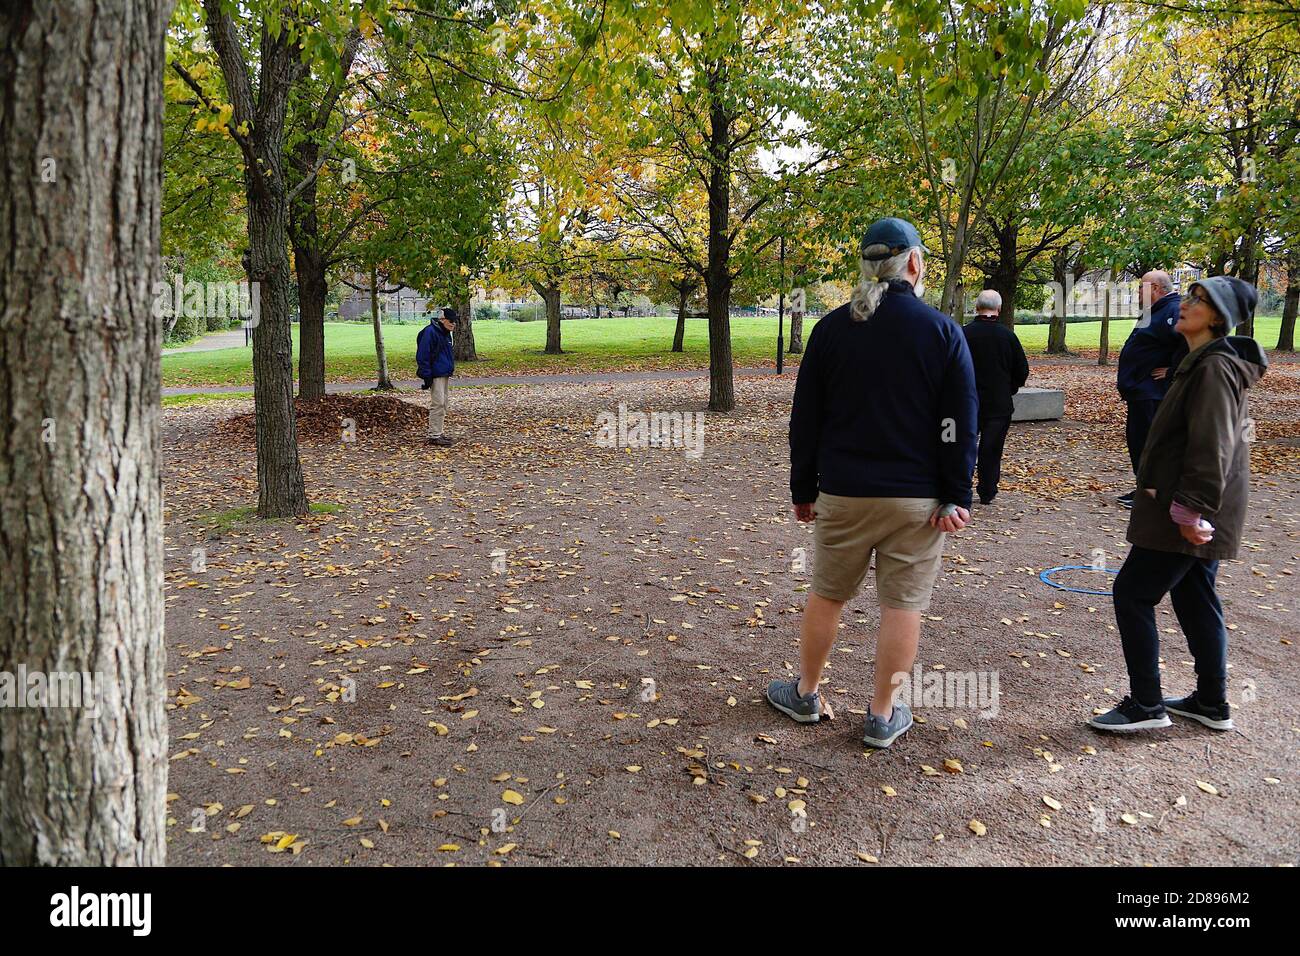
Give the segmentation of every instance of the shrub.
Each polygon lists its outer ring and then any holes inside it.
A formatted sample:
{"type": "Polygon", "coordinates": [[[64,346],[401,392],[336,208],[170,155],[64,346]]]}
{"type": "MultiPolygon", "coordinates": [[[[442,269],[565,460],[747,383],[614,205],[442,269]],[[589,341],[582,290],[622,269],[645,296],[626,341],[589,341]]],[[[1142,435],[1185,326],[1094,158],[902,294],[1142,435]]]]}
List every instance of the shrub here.
{"type": "Polygon", "coordinates": [[[164,339],[168,342],[185,342],[198,337],[207,330],[207,320],[201,316],[188,316],[181,314],[177,318],[175,323],[164,339]]]}

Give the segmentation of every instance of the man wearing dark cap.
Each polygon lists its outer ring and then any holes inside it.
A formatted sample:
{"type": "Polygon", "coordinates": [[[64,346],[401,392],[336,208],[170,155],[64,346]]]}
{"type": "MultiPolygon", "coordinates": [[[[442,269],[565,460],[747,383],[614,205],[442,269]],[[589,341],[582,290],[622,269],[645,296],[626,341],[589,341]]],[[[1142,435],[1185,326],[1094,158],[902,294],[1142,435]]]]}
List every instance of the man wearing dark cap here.
{"type": "Polygon", "coordinates": [[[443,308],[437,320],[433,320],[417,335],[417,371],[423,383],[422,388],[430,391],[429,429],[427,440],[429,444],[446,447],[453,443],[444,433],[444,425],[448,404],[449,378],[454,372],[454,360],[452,336],[457,320],[457,314],[454,308],[443,308]]]}
{"type": "Polygon", "coordinates": [[[849,303],[824,316],[813,329],[799,369],[790,426],[792,500],[798,521],[816,521],[814,578],[802,621],[799,676],[770,683],[766,696],[773,706],[802,724],[833,716],[817,690],[846,602],[859,591],[874,553],[881,622],[877,637],[875,687],[862,740],[870,747],[885,748],[913,725],[908,704],[895,700],[900,675],[909,675],[916,657],[922,612],[929,606],[947,532],[957,532],[969,522],[976,447],[977,398],[970,353],[959,325],[922,301],[926,249],[912,223],[892,218],[875,222],[863,237],[860,264],[862,278],[849,303]]]}

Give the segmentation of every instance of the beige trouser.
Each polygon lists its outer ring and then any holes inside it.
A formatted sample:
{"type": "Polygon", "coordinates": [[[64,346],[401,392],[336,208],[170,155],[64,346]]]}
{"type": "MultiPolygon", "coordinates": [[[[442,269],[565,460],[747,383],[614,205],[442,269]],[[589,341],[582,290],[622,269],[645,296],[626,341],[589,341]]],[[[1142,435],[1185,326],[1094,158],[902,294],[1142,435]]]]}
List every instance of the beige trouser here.
{"type": "Polygon", "coordinates": [[[448,404],[449,386],[449,377],[433,378],[429,391],[430,397],[429,422],[429,429],[428,434],[430,438],[442,437],[448,404]]]}

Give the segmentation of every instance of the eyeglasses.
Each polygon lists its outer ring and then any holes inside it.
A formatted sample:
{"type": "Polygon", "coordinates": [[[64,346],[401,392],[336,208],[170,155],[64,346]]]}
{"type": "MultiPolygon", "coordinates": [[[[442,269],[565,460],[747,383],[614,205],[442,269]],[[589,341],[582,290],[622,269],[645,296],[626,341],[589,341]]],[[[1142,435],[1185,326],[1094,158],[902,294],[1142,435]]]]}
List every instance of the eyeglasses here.
{"type": "Polygon", "coordinates": [[[1188,294],[1187,299],[1208,306],[1212,306],[1211,300],[1207,297],[1197,292],[1192,292],[1188,294]]]}

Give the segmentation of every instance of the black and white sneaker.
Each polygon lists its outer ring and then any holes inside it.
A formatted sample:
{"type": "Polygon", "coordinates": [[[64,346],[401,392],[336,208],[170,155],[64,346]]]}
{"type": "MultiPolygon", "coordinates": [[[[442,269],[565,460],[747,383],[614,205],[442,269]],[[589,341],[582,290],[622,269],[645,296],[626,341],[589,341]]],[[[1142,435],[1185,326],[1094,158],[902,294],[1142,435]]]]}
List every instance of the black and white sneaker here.
{"type": "Polygon", "coordinates": [[[1118,495],[1117,501],[1121,506],[1130,509],[1132,509],[1135,498],[1137,494],[1137,490],[1134,490],[1119,496],[1118,495]]]}
{"type": "Polygon", "coordinates": [[[1219,730],[1235,730],[1230,714],[1230,708],[1227,702],[1216,706],[1204,704],[1198,700],[1198,695],[1194,692],[1183,698],[1165,698],[1164,703],[1165,709],[1171,713],[1192,719],[1212,729],[1219,730]]]}
{"type": "Polygon", "coordinates": [[[1167,727],[1172,725],[1164,706],[1146,707],[1126,696],[1115,708],[1104,714],[1092,717],[1088,722],[1089,726],[1097,730],[1124,733],[1167,727]]]}

